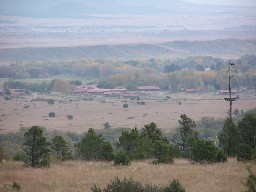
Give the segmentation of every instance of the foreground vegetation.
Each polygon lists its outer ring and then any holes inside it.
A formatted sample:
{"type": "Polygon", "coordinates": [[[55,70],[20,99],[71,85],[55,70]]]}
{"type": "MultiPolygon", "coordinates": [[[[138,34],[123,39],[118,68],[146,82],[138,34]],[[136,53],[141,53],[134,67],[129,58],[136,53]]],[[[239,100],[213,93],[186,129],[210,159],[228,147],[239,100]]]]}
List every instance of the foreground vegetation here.
{"type": "MultiPolygon", "coordinates": [[[[77,160],[67,161],[53,161],[49,169],[24,167],[22,162],[11,162],[8,164],[4,164],[0,163],[0,191],[10,191],[14,181],[20,185],[22,191],[87,191],[91,191],[91,188],[95,185],[102,189],[106,188],[117,176],[121,180],[132,178],[134,181],[139,182],[144,186],[147,184],[151,184],[160,187],[166,187],[175,179],[179,181],[184,188],[189,192],[198,191],[226,191],[245,191],[246,189],[245,185],[248,175],[249,175],[245,168],[252,163],[237,162],[235,158],[230,158],[226,163],[216,164],[208,164],[204,165],[198,164],[192,164],[188,161],[183,159],[175,159],[174,164],[164,164],[152,165],[150,160],[138,161],[133,161],[130,166],[113,166],[113,162],[89,161],[81,161],[77,160]]],[[[256,169],[255,164],[251,168],[255,174],[256,169]]]]}
{"type": "MultiPolygon", "coordinates": [[[[213,163],[228,164],[226,156],[238,158],[236,162],[234,158],[235,164],[234,170],[239,164],[237,161],[251,161],[250,165],[255,159],[256,115],[252,113],[246,113],[238,122],[228,118],[224,122],[223,128],[219,134],[219,146],[211,140],[207,140],[199,137],[198,133],[195,129],[196,123],[184,114],[181,115],[179,122],[180,125],[174,133],[171,138],[165,137],[159,127],[153,122],[144,126],[141,131],[136,128],[129,130],[123,130],[118,140],[114,145],[95,132],[94,129],[90,129],[80,138],[69,133],[69,138],[73,138],[71,143],[64,135],[59,135],[56,131],[54,135],[46,137],[47,133],[44,128],[33,126],[28,129],[23,129],[17,134],[21,138],[14,137],[17,133],[0,135],[1,137],[9,139],[9,141],[2,141],[1,145],[7,142],[13,141],[19,142],[20,145],[14,143],[14,146],[20,146],[20,150],[16,147],[13,159],[17,161],[24,161],[26,166],[35,168],[46,167],[50,167],[58,165],[67,165],[71,162],[77,162],[77,160],[81,160],[102,165],[104,164],[108,169],[117,169],[110,166],[125,170],[119,166],[122,165],[131,166],[139,161],[147,162],[150,166],[157,168],[162,164],[172,167],[181,159],[185,162],[205,164],[214,166],[213,163]],[[76,161],[66,161],[71,159],[76,159],[76,161]]],[[[123,188],[128,191],[124,186],[131,185],[140,191],[170,191],[173,186],[183,189],[180,181],[173,178],[164,186],[159,186],[159,184],[151,184],[153,181],[141,183],[130,178],[125,175],[116,175],[103,191],[118,191],[119,188],[123,188]]],[[[9,158],[7,152],[12,145],[7,145],[7,148],[3,147],[0,148],[0,158],[4,163],[9,158]]],[[[253,170],[249,169],[250,174],[247,180],[247,187],[254,189],[255,185],[253,170]]],[[[102,185],[93,184],[90,189],[95,192],[100,192],[102,185]]],[[[13,180],[12,187],[18,189],[21,185],[17,180],[13,180]]],[[[12,167],[8,163],[1,165],[3,169],[7,170],[12,167]]],[[[10,183],[1,187],[8,190],[10,183]]],[[[143,172],[143,170],[135,168],[134,172],[143,172]]],[[[20,169],[30,169],[21,166],[20,169]]],[[[93,175],[95,171],[91,169],[93,175]]],[[[242,166],[246,163],[240,163],[242,166]]],[[[146,181],[149,181],[147,176],[146,181]]]]}

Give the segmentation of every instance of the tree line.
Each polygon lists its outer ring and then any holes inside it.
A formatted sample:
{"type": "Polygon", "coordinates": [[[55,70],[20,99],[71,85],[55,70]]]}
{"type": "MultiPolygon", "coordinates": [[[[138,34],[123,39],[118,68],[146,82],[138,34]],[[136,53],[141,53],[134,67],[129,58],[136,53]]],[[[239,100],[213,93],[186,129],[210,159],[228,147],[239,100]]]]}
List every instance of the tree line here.
{"type": "MultiPolygon", "coordinates": [[[[85,78],[94,83],[99,83],[101,88],[111,88],[121,86],[129,90],[134,90],[137,86],[144,85],[155,85],[160,87],[165,90],[178,91],[191,88],[196,89],[205,89],[212,90],[227,89],[226,81],[225,83],[227,61],[222,59],[209,57],[189,57],[184,59],[170,60],[151,59],[144,61],[128,61],[124,62],[118,61],[93,60],[85,59],[74,61],[66,61],[54,63],[41,61],[32,63],[18,63],[0,67],[0,78],[24,79],[29,78],[40,78],[53,77],[57,75],[70,75],[79,78],[85,78]]],[[[234,75],[233,84],[234,88],[248,87],[249,88],[255,88],[256,77],[255,73],[256,67],[256,56],[252,55],[246,55],[235,61],[234,75]]],[[[44,92],[48,91],[47,84],[51,84],[48,82],[43,82],[39,84],[27,84],[26,86],[34,90],[36,86],[41,86],[37,90],[44,92]]]]}
{"type": "MultiPolygon", "coordinates": [[[[22,160],[28,165],[34,167],[49,166],[52,158],[62,160],[79,159],[89,161],[113,161],[115,165],[129,165],[132,160],[152,159],[152,164],[167,163],[172,163],[175,158],[186,158],[192,162],[209,163],[223,162],[227,161],[227,157],[237,157],[238,160],[253,160],[256,156],[256,115],[250,113],[245,115],[242,119],[237,122],[229,118],[225,120],[223,127],[219,134],[219,144],[211,140],[200,138],[196,128],[195,122],[184,114],[180,115],[179,126],[176,130],[171,138],[166,138],[160,128],[154,123],[146,124],[140,131],[136,128],[128,130],[124,129],[118,139],[114,144],[104,138],[93,129],[91,127],[82,137],[74,139],[72,146],[64,136],[56,135],[49,140],[45,135],[44,129],[37,126],[33,126],[29,129],[23,130],[22,142],[19,141],[22,146],[23,152],[19,152],[14,155],[14,159],[18,160],[22,160]]],[[[4,158],[4,152],[2,149],[1,158],[4,158]]],[[[12,139],[18,139],[16,137],[12,139]]]]}

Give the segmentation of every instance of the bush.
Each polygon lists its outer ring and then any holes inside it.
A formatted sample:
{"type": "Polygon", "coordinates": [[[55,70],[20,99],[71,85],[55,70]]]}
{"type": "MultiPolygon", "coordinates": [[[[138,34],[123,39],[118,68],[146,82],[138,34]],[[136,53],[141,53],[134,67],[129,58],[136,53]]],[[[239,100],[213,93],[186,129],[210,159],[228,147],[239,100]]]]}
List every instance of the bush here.
{"type": "Polygon", "coordinates": [[[73,115],[68,115],[65,117],[69,119],[67,120],[73,120],[73,115]]]}
{"type": "Polygon", "coordinates": [[[237,160],[240,161],[246,161],[251,160],[253,159],[253,155],[254,153],[253,148],[248,145],[244,144],[245,143],[241,143],[238,145],[237,160]]]}
{"type": "Polygon", "coordinates": [[[19,191],[21,188],[21,187],[18,183],[14,181],[12,187],[12,189],[17,190],[19,191]]]}
{"type": "Polygon", "coordinates": [[[190,149],[191,154],[190,159],[195,162],[206,163],[223,162],[227,160],[226,154],[221,150],[218,148],[210,141],[202,139],[198,139],[194,140],[191,146],[191,151],[190,149]]]}
{"type": "Polygon", "coordinates": [[[161,190],[161,192],[185,192],[185,188],[180,184],[179,180],[174,179],[170,184],[169,186],[161,190]]]}
{"type": "Polygon", "coordinates": [[[27,156],[25,152],[23,151],[19,151],[17,152],[16,152],[13,158],[14,161],[26,161],[27,160],[27,156]]]}
{"type": "Polygon", "coordinates": [[[223,150],[219,149],[218,149],[215,155],[215,158],[216,162],[226,162],[227,160],[227,155],[223,150]]]}
{"type": "Polygon", "coordinates": [[[6,148],[2,147],[0,147],[0,161],[3,160],[8,160],[9,159],[9,155],[8,157],[6,148]]]}
{"type": "Polygon", "coordinates": [[[47,102],[49,105],[53,105],[55,103],[54,99],[48,99],[47,102]]]}
{"type": "Polygon", "coordinates": [[[109,184],[108,185],[105,189],[102,190],[96,186],[95,185],[92,189],[91,187],[92,192],[103,192],[101,191],[108,192],[155,192],[159,191],[157,186],[149,184],[144,186],[139,182],[132,180],[131,178],[129,179],[124,178],[124,180],[122,181],[117,177],[109,184]]]}
{"type": "Polygon", "coordinates": [[[140,103],[141,105],[145,105],[145,101],[141,101],[140,103]]]}
{"type": "Polygon", "coordinates": [[[123,108],[128,108],[128,104],[123,104],[123,108]]]}
{"type": "Polygon", "coordinates": [[[256,176],[252,171],[250,167],[247,168],[247,169],[249,173],[249,175],[247,179],[246,186],[248,188],[248,192],[255,192],[256,190],[256,176]]]}
{"type": "Polygon", "coordinates": [[[57,115],[53,112],[51,112],[47,115],[50,117],[55,117],[57,115]]]}
{"type": "Polygon", "coordinates": [[[127,152],[123,151],[119,151],[121,152],[117,152],[114,159],[114,165],[130,165],[131,161],[129,155],[128,156],[127,152]]]}
{"type": "Polygon", "coordinates": [[[110,129],[111,127],[111,125],[107,122],[103,124],[105,129],[110,129]]]}
{"type": "Polygon", "coordinates": [[[153,153],[156,159],[153,163],[159,164],[160,163],[172,163],[173,161],[173,156],[171,154],[171,146],[165,141],[161,140],[157,140],[156,142],[155,140],[154,147],[154,153],[153,153]]]}
{"type": "Polygon", "coordinates": [[[109,161],[113,160],[114,152],[113,154],[113,149],[111,143],[102,138],[102,135],[97,135],[95,131],[91,128],[90,128],[86,134],[82,139],[82,140],[76,143],[75,146],[78,157],[79,157],[84,160],[104,160],[109,161]]]}

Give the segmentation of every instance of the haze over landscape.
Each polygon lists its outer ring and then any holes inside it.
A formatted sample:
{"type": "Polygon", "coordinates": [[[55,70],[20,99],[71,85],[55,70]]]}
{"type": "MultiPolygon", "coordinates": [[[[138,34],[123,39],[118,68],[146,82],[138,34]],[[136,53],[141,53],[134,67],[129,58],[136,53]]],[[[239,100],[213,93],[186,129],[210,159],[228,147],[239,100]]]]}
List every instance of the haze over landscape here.
{"type": "Polygon", "coordinates": [[[0,0],[0,191],[86,191],[99,192],[116,187],[122,192],[144,191],[157,192],[170,191],[185,192],[210,191],[246,191],[251,183],[255,186],[256,132],[256,0],[90,0],[0,0]]]}
{"type": "MultiPolygon", "coordinates": [[[[72,1],[68,0],[60,1],[38,1],[2,0],[0,8],[1,19],[0,52],[1,57],[0,61],[5,62],[19,60],[33,60],[46,58],[53,59],[61,59],[61,56],[72,59],[77,59],[83,57],[94,58],[119,59],[128,59],[130,48],[125,46],[134,45],[133,53],[136,55],[141,54],[138,59],[150,58],[150,55],[167,58],[165,51],[173,50],[181,56],[188,51],[192,54],[198,55],[203,54],[194,49],[189,50],[181,45],[179,49],[174,46],[167,46],[161,43],[173,41],[213,41],[217,39],[228,39],[233,38],[241,40],[246,40],[250,39],[250,46],[246,49],[248,42],[242,42],[243,51],[240,56],[246,51],[255,52],[256,8],[252,1],[237,1],[232,5],[231,1],[224,1],[222,4],[229,2],[230,6],[224,5],[195,4],[202,2],[198,1],[187,2],[179,0],[172,1],[164,0],[156,1],[152,0],[146,1],[119,1],[115,0],[105,1],[101,0],[93,1],[72,1]],[[49,56],[47,49],[33,49],[34,54],[28,56],[28,52],[32,49],[16,49],[28,47],[38,48],[55,47],[51,52],[55,57],[49,56]],[[97,47],[97,45],[108,45],[103,48],[110,52],[109,56],[101,53],[102,47],[97,47]],[[77,56],[72,50],[67,47],[77,47],[77,56]],[[249,5],[251,6],[234,6],[238,4],[249,5]],[[125,45],[121,48],[114,45],[125,45]],[[58,47],[66,47],[62,49],[58,47]],[[151,49],[152,45],[154,50],[151,49]]],[[[230,56],[235,49],[227,41],[228,53],[224,50],[218,50],[226,53],[220,56],[226,57],[230,56]]],[[[169,52],[170,57],[172,57],[171,52],[169,52]]]]}

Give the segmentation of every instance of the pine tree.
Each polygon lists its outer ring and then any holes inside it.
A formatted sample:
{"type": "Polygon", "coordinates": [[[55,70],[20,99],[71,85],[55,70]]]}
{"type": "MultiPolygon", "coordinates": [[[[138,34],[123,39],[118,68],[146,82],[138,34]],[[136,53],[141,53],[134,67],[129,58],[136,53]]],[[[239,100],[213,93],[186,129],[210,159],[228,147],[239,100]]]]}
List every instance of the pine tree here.
{"type": "Polygon", "coordinates": [[[241,140],[240,132],[233,120],[229,118],[227,118],[224,123],[223,129],[222,130],[219,134],[219,146],[225,151],[228,156],[233,157],[237,155],[238,150],[238,146],[241,140]]]}
{"type": "Polygon", "coordinates": [[[72,152],[70,150],[66,140],[61,136],[56,136],[52,139],[51,146],[52,146],[52,150],[53,150],[57,158],[62,160],[63,161],[69,159],[73,158],[72,157],[72,152]]]}
{"type": "Polygon", "coordinates": [[[24,135],[24,144],[23,142],[24,147],[25,148],[23,148],[28,157],[28,158],[25,163],[34,167],[49,166],[50,156],[49,157],[50,153],[49,144],[46,140],[46,139],[43,135],[43,131],[40,127],[36,126],[32,126],[24,135]]]}
{"type": "Polygon", "coordinates": [[[180,126],[177,130],[172,140],[173,143],[179,148],[182,155],[182,156],[187,157],[189,157],[189,149],[192,141],[196,139],[198,139],[198,133],[192,129],[196,127],[196,126],[195,122],[184,114],[180,115],[181,119],[179,121],[180,126]]]}

